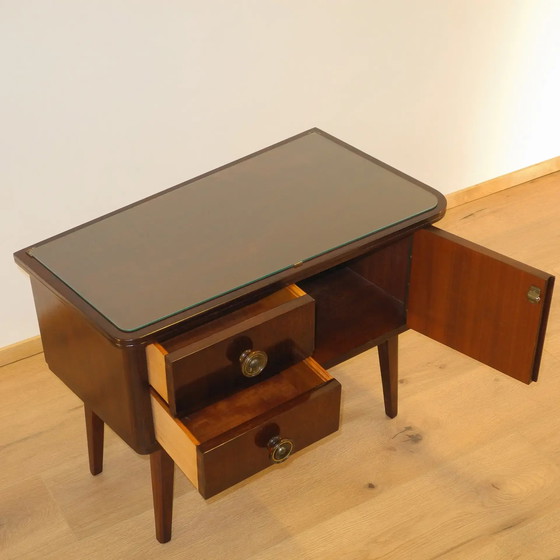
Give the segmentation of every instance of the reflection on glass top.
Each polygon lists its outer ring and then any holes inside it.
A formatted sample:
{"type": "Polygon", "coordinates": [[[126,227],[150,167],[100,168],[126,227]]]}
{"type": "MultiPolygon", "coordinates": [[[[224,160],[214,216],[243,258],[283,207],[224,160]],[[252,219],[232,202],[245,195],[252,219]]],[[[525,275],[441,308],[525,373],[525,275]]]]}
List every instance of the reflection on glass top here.
{"type": "Polygon", "coordinates": [[[32,249],[30,253],[120,330],[133,331],[264,278],[432,209],[438,204],[436,196],[413,181],[382,166],[315,131],[303,135],[54,239],[32,249]]]}

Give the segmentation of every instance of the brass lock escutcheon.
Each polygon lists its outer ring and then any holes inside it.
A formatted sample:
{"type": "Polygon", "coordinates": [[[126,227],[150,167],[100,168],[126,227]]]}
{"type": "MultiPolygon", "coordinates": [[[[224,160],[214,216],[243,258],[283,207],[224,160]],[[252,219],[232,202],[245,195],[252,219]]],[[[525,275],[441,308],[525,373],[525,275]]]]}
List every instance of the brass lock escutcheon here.
{"type": "Polygon", "coordinates": [[[253,350],[249,349],[244,351],[239,358],[241,366],[242,374],[247,377],[254,377],[260,374],[266,366],[268,362],[268,357],[265,351],[257,350],[253,350]]]}
{"type": "Polygon", "coordinates": [[[281,463],[287,460],[292,453],[294,449],[294,442],[291,440],[286,438],[282,438],[278,435],[271,438],[268,443],[267,447],[269,451],[271,460],[275,463],[281,463]]]}
{"type": "Polygon", "coordinates": [[[541,290],[535,286],[531,286],[528,291],[527,296],[529,302],[534,303],[539,303],[541,300],[541,290]]]}

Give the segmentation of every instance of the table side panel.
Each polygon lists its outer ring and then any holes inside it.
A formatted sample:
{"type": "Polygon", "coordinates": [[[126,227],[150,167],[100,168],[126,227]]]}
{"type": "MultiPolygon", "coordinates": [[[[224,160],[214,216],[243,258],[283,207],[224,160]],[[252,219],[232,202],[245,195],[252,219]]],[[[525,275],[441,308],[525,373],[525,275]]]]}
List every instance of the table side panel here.
{"type": "Polygon", "coordinates": [[[76,309],[64,302],[47,287],[32,278],[32,286],[46,361],[50,369],[119,436],[139,454],[150,453],[157,449],[153,428],[152,413],[149,399],[145,353],[143,346],[117,347],[92,326],[76,309]]]}

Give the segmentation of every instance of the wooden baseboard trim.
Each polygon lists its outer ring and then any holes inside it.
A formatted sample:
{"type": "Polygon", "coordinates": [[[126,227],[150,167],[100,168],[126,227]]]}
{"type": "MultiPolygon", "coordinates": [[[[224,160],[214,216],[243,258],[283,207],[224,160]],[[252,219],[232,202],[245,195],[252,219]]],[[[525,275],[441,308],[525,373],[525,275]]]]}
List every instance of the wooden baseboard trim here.
{"type": "Polygon", "coordinates": [[[560,155],[553,158],[498,177],[446,195],[449,209],[495,193],[547,175],[555,172],[560,171],[560,155]]]}
{"type": "Polygon", "coordinates": [[[6,347],[0,348],[0,367],[4,366],[39,353],[43,351],[42,343],[40,335],[21,341],[20,341],[6,347]]]}

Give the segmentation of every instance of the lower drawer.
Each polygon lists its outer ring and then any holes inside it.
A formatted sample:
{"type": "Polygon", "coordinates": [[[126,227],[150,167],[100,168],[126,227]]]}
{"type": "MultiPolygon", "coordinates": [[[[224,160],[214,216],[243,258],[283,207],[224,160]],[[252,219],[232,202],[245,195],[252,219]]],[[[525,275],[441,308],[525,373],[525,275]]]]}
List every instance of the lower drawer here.
{"type": "Polygon", "coordinates": [[[308,358],[275,376],[252,387],[234,394],[186,417],[176,418],[172,416],[167,405],[156,392],[152,390],[152,402],[156,439],[204,497],[208,498],[277,462],[282,462],[295,452],[337,430],[339,425],[341,388],[339,383],[312,359],[308,358]]]}

